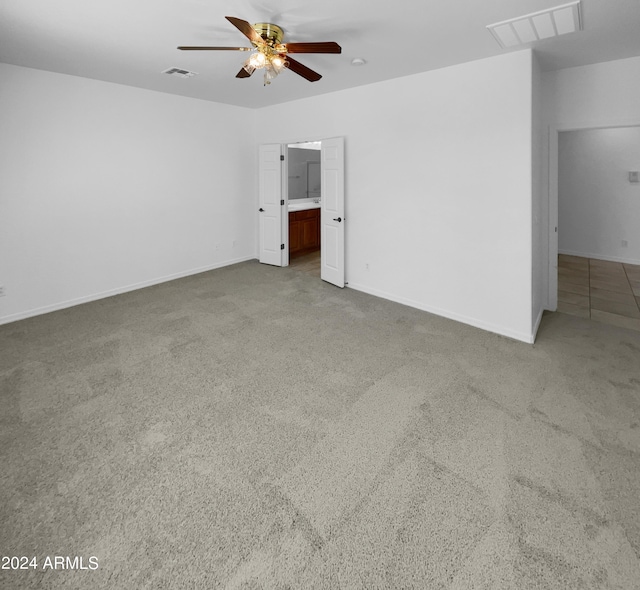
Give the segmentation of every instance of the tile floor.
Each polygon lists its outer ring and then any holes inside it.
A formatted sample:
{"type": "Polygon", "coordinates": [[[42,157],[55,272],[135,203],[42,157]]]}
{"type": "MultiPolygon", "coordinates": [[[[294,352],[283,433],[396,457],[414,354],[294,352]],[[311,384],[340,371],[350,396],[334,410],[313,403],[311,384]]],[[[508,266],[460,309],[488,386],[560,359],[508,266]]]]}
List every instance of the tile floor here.
{"type": "Polygon", "coordinates": [[[304,272],[313,276],[320,278],[321,274],[321,251],[318,250],[310,253],[291,257],[290,258],[289,266],[299,271],[304,272]]]}
{"type": "Polygon", "coordinates": [[[640,331],[640,266],[567,255],[558,255],[558,311],[640,331]]]}

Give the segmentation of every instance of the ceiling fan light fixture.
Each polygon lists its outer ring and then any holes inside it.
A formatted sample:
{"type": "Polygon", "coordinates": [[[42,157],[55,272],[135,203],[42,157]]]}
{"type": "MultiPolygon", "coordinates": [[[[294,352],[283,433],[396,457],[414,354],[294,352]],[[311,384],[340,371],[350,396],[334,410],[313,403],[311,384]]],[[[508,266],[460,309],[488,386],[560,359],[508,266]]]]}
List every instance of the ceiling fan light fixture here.
{"type": "Polygon", "coordinates": [[[333,41],[327,42],[316,42],[282,43],[284,32],[280,27],[271,23],[257,23],[253,25],[246,21],[235,17],[228,16],[224,17],[241,32],[251,43],[252,47],[189,46],[178,46],[178,50],[241,51],[247,51],[252,52],[235,77],[245,79],[250,77],[256,69],[265,69],[264,82],[267,86],[285,67],[312,83],[322,79],[321,75],[287,55],[291,53],[305,53],[338,54],[342,52],[340,45],[333,41]]]}
{"type": "Polygon", "coordinates": [[[280,55],[276,55],[271,58],[271,64],[275,69],[279,71],[280,70],[285,66],[285,58],[280,55]]]}
{"type": "Polygon", "coordinates": [[[272,68],[267,68],[269,67],[265,68],[264,77],[264,84],[265,86],[270,85],[272,80],[276,78],[278,74],[279,73],[272,68]]]}
{"type": "Polygon", "coordinates": [[[264,86],[269,85],[278,75],[287,64],[285,56],[279,54],[267,47],[258,49],[249,57],[243,66],[244,71],[250,76],[257,69],[264,69],[264,86]]]}
{"type": "Polygon", "coordinates": [[[249,64],[255,68],[253,69],[258,69],[264,67],[266,62],[266,58],[264,53],[257,51],[251,55],[249,59],[249,64]]]}
{"type": "Polygon", "coordinates": [[[246,71],[249,76],[254,72],[256,68],[250,63],[251,59],[252,58],[248,58],[243,65],[243,69],[246,71]]]}
{"type": "Polygon", "coordinates": [[[269,56],[266,64],[264,68],[265,69],[264,78],[264,84],[265,86],[271,83],[272,80],[275,79],[286,65],[286,61],[283,57],[279,55],[269,56]]]}

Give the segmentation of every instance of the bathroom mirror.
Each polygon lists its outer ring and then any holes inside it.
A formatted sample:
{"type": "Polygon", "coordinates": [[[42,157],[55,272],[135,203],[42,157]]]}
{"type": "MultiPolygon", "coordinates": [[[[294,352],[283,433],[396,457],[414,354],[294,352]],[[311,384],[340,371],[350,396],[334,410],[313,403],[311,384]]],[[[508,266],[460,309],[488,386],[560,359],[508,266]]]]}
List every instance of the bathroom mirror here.
{"type": "Polygon", "coordinates": [[[321,151],[321,141],[287,144],[288,166],[288,196],[289,200],[298,200],[302,199],[317,200],[321,199],[321,167],[320,163],[321,151]]]}

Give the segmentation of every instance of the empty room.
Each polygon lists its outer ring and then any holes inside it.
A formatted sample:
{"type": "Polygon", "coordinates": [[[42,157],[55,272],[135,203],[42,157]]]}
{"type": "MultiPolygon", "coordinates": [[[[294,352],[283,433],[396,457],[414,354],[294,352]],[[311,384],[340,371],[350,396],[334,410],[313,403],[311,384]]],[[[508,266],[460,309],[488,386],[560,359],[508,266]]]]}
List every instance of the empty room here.
{"type": "Polygon", "coordinates": [[[243,2],[184,0],[98,3],[78,0],[6,0],[0,6],[0,586],[8,588],[451,589],[635,589],[640,579],[640,155],[640,6],[636,0],[517,0],[373,3],[243,2]]]}

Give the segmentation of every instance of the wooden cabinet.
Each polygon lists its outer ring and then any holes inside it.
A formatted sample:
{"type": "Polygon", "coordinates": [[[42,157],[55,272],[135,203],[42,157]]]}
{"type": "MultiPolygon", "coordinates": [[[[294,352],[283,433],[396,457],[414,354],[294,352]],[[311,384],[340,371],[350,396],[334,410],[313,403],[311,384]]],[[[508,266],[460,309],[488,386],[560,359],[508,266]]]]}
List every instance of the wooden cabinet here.
{"type": "Polygon", "coordinates": [[[314,251],[320,249],[320,208],[300,211],[289,212],[289,254],[302,254],[314,251]]]}

